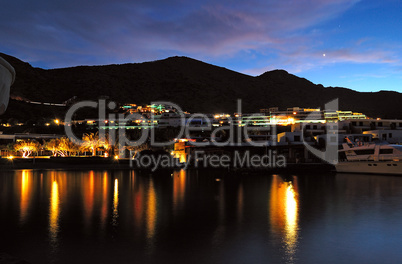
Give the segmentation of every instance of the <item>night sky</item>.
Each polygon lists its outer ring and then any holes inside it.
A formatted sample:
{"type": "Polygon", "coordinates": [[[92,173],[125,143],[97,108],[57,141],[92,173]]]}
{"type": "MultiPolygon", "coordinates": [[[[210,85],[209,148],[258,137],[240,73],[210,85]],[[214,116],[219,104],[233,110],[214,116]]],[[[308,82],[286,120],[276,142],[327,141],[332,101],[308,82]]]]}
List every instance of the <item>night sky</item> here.
{"type": "Polygon", "coordinates": [[[54,68],[83,65],[96,65],[151,61],[172,56],[186,56],[255,76],[272,69],[284,69],[293,74],[327,86],[340,86],[362,91],[394,90],[402,92],[402,0],[256,0],[240,1],[194,0],[190,1],[180,0],[92,0],[88,1],[78,0],[61,1],[57,0],[14,0],[2,2],[0,10],[0,51],[28,62],[35,67],[54,68]]]}

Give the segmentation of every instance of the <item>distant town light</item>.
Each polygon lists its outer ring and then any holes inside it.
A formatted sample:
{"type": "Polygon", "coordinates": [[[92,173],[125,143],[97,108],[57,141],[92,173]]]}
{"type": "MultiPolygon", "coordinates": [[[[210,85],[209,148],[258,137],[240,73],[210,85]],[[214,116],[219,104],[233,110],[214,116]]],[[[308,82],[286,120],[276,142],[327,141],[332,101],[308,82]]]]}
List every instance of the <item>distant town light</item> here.
{"type": "Polygon", "coordinates": [[[59,119],[55,119],[54,121],[57,125],[61,122],[60,121],[59,119]]]}
{"type": "Polygon", "coordinates": [[[14,159],[14,156],[9,156],[6,158],[10,160],[14,159]]]}

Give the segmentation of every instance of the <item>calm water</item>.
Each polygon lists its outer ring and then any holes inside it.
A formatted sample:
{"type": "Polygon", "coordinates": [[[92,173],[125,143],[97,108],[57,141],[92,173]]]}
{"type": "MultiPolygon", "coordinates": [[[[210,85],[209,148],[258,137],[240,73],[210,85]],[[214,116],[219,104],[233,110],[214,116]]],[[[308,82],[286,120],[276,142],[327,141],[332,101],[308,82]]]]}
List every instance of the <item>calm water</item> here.
{"type": "Polygon", "coordinates": [[[23,258],[31,263],[248,263],[402,263],[402,177],[336,174],[314,175],[225,175],[219,172],[201,171],[178,171],[171,175],[144,175],[131,171],[40,171],[23,170],[0,172],[0,251],[23,258]]]}

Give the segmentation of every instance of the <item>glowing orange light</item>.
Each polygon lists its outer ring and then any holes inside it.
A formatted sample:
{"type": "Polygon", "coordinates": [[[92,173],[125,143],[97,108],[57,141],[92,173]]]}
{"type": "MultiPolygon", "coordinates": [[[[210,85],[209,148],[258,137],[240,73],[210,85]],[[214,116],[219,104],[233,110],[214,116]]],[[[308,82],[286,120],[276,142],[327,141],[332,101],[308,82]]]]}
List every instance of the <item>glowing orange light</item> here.
{"type": "Polygon", "coordinates": [[[152,245],[153,243],[153,239],[155,234],[155,230],[157,215],[157,197],[156,193],[152,179],[151,179],[148,190],[147,195],[146,216],[146,222],[147,238],[147,242],[152,245]]]}
{"type": "Polygon", "coordinates": [[[116,226],[118,223],[118,219],[119,215],[118,211],[119,201],[118,181],[118,179],[115,179],[114,184],[113,202],[113,212],[112,225],[116,226]]]}
{"type": "Polygon", "coordinates": [[[58,241],[59,225],[60,204],[60,200],[58,188],[58,183],[55,181],[53,181],[51,189],[51,193],[49,211],[49,232],[51,244],[54,247],[56,247],[58,241]]]}

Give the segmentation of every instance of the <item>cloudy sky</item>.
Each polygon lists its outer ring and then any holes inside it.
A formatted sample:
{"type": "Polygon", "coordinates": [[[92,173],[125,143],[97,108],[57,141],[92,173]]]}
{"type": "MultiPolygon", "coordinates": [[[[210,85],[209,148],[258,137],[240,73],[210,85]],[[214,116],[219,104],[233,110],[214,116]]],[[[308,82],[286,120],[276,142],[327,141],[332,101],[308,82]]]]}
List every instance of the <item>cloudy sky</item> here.
{"type": "Polygon", "coordinates": [[[218,0],[67,0],[14,0],[2,2],[0,10],[0,51],[22,59],[36,67],[53,68],[82,65],[99,65],[117,63],[140,62],[161,59],[171,56],[186,56],[255,76],[269,70],[282,69],[325,86],[340,86],[362,91],[394,90],[402,92],[402,0],[256,0],[240,1],[218,0]]]}

